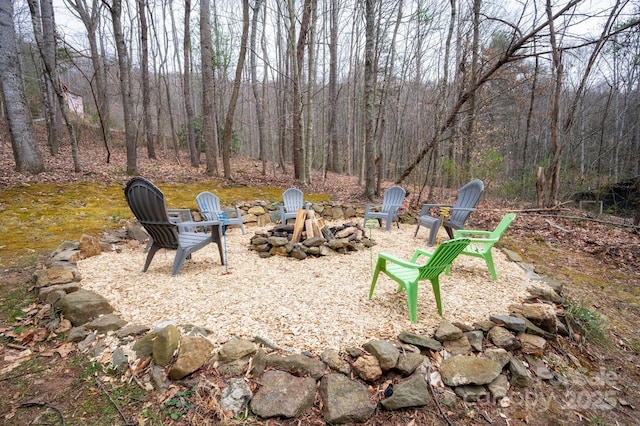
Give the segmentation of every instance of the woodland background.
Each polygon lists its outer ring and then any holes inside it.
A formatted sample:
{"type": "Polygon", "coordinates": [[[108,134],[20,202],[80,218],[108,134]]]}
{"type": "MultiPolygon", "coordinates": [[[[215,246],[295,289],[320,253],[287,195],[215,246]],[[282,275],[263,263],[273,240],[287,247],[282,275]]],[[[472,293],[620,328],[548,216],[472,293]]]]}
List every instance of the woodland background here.
{"type": "MultiPolygon", "coordinates": [[[[640,160],[639,86],[640,7],[632,1],[482,1],[366,0],[349,2],[306,0],[181,1],[159,0],[25,0],[0,4],[0,41],[3,117],[8,122],[17,173],[39,173],[46,169],[32,134],[32,118],[47,122],[49,152],[55,156],[62,144],[70,143],[75,172],[82,171],[77,142],[86,124],[100,129],[106,163],[111,161],[115,130],[125,133],[127,174],[138,174],[138,157],[174,156],[177,163],[206,164],[206,174],[232,179],[231,155],[261,160],[264,175],[271,166],[305,184],[313,179],[311,169],[357,176],[367,198],[378,196],[384,179],[419,187],[414,204],[430,197],[433,186],[456,187],[478,176],[499,196],[535,202],[541,207],[553,206],[569,198],[601,198],[602,189],[621,182],[638,192],[640,160]],[[77,115],[65,105],[70,96],[81,96],[83,108],[77,115]],[[187,146],[190,158],[180,158],[180,148],[187,146]]],[[[611,204],[612,212],[640,217],[639,204],[633,195],[625,205],[611,204]]]]}

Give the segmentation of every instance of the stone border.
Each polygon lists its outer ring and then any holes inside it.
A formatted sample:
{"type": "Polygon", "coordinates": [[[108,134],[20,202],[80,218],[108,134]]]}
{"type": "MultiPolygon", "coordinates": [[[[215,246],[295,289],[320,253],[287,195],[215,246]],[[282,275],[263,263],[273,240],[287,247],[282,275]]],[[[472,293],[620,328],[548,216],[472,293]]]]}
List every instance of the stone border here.
{"type": "Polygon", "coordinates": [[[250,340],[234,338],[217,348],[206,337],[207,331],[196,326],[159,325],[154,331],[143,325],[128,324],[118,316],[105,298],[94,292],[82,289],[81,278],[76,266],[78,259],[100,254],[102,244],[109,247],[115,241],[98,241],[95,237],[83,236],[79,242],[64,242],[49,256],[44,269],[37,270],[33,277],[39,300],[54,307],[64,319],[54,315],[48,328],[76,343],[79,350],[99,359],[110,358],[109,367],[120,372],[130,371],[147,390],[167,388],[170,382],[188,379],[194,372],[211,365],[228,381],[218,398],[220,420],[250,412],[261,418],[295,418],[310,412],[319,394],[324,422],[334,424],[364,422],[373,416],[376,409],[396,410],[427,405],[431,402],[433,389],[438,389],[443,398],[454,404],[458,397],[467,402],[488,401],[505,407],[510,404],[510,395],[521,391],[535,380],[552,380],[556,374],[546,366],[542,357],[548,341],[570,333],[562,312],[562,285],[537,275],[532,265],[524,263],[514,252],[503,250],[526,271],[529,278],[539,283],[529,289],[530,297],[525,303],[510,305],[510,315],[496,315],[471,325],[442,321],[432,337],[403,331],[395,341],[375,340],[342,351],[326,350],[319,354],[304,353],[294,354],[279,350],[277,345],[259,337],[250,340]],[[247,383],[247,377],[255,383],[255,394],[247,383]],[[377,394],[371,395],[369,388],[378,388],[377,394]]]}

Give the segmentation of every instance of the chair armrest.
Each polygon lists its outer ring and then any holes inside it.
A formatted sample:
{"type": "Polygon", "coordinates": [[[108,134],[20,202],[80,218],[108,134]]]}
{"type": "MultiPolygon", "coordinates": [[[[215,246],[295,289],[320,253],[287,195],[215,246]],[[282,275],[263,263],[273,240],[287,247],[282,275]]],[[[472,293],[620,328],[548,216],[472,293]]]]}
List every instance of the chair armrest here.
{"type": "Polygon", "coordinates": [[[456,230],[454,234],[454,238],[459,238],[463,236],[464,235],[490,235],[492,231],[478,230],[471,230],[459,229],[461,230],[456,230]]]}
{"type": "Polygon", "coordinates": [[[181,222],[174,224],[178,227],[179,231],[179,232],[189,228],[200,227],[207,227],[211,226],[220,225],[221,221],[191,221],[189,222],[181,222]]]}
{"type": "Polygon", "coordinates": [[[423,216],[428,215],[430,209],[434,207],[453,207],[453,205],[445,204],[423,204],[420,216],[423,216]]]}
{"type": "Polygon", "coordinates": [[[474,211],[477,209],[475,208],[456,207],[451,207],[451,210],[460,211],[474,211]]]}
{"type": "Polygon", "coordinates": [[[417,259],[421,256],[425,256],[429,258],[431,257],[433,253],[425,250],[420,249],[416,249],[411,259],[412,264],[413,263],[416,263],[417,259]]]}
{"type": "Polygon", "coordinates": [[[397,264],[404,267],[412,269],[417,269],[421,267],[423,265],[418,265],[414,263],[401,259],[389,254],[382,252],[378,254],[378,259],[382,258],[392,263],[397,264]]]}
{"type": "Polygon", "coordinates": [[[176,208],[170,208],[166,209],[169,220],[174,223],[183,222],[188,222],[193,221],[190,209],[176,208]]]}
{"type": "Polygon", "coordinates": [[[381,204],[372,203],[368,203],[366,204],[365,205],[365,214],[373,210],[370,210],[374,207],[381,207],[381,204]]]}

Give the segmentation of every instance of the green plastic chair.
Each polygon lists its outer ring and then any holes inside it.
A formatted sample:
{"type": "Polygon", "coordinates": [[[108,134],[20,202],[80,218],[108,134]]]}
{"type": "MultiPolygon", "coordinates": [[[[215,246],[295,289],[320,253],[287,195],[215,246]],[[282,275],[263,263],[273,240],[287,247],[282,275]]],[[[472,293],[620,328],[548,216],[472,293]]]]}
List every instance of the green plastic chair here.
{"type": "Polygon", "coordinates": [[[369,298],[371,300],[380,271],[398,283],[398,293],[406,289],[410,321],[417,323],[417,306],[418,282],[427,279],[431,282],[439,316],[443,315],[440,293],[439,276],[453,261],[469,243],[470,239],[462,238],[447,241],[438,246],[433,253],[419,249],[415,251],[410,261],[406,261],[385,253],[379,253],[369,293],[369,298]],[[415,264],[420,256],[425,256],[429,258],[425,264],[415,264]]]}
{"type": "MultiPolygon", "coordinates": [[[[492,248],[516,217],[515,213],[510,213],[505,215],[493,231],[473,230],[459,230],[455,232],[455,238],[459,238],[464,237],[469,239],[471,243],[460,254],[484,259],[494,281],[498,278],[495,269],[492,256],[492,248]],[[480,237],[472,237],[476,235],[480,237]]],[[[448,266],[446,272],[447,276],[450,272],[450,266],[448,266]]]]}

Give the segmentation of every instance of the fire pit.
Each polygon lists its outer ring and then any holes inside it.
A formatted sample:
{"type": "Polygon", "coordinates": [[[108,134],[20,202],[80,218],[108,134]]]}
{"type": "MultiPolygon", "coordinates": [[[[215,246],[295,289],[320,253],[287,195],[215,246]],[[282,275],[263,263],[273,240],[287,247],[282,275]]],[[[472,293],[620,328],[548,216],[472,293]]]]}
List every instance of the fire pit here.
{"type": "Polygon", "coordinates": [[[371,247],[375,243],[366,235],[366,231],[362,226],[352,221],[341,225],[317,227],[298,232],[295,225],[279,225],[269,230],[257,232],[251,239],[250,249],[256,251],[262,259],[276,255],[292,257],[298,259],[304,259],[310,256],[326,256],[334,254],[345,254],[349,252],[362,250],[371,247]]]}

